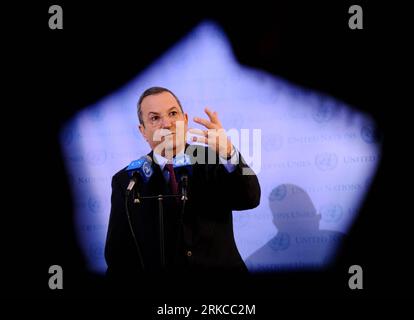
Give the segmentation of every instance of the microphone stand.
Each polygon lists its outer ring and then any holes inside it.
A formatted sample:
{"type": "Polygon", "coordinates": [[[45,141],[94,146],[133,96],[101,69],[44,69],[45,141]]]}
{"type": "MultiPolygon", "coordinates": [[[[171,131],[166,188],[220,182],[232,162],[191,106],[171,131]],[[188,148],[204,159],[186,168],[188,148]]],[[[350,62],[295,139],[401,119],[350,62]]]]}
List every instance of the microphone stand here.
{"type": "Polygon", "coordinates": [[[134,199],[134,203],[140,203],[140,200],[147,199],[157,199],[158,201],[159,226],[159,236],[160,252],[160,256],[161,266],[164,271],[165,269],[165,240],[164,233],[165,235],[164,228],[164,219],[163,200],[166,198],[180,198],[183,202],[183,208],[187,199],[188,199],[186,193],[184,194],[176,194],[178,195],[171,194],[167,195],[149,196],[143,196],[135,195],[134,199]]]}

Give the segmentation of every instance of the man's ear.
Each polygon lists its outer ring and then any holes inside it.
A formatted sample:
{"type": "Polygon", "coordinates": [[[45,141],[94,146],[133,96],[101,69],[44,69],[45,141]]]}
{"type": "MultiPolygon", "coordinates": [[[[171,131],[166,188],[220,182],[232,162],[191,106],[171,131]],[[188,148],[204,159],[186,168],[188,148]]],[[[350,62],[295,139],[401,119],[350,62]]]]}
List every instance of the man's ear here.
{"type": "Polygon", "coordinates": [[[145,128],[143,124],[139,124],[138,127],[139,130],[146,141],[148,141],[148,140],[145,134],[145,128]]]}

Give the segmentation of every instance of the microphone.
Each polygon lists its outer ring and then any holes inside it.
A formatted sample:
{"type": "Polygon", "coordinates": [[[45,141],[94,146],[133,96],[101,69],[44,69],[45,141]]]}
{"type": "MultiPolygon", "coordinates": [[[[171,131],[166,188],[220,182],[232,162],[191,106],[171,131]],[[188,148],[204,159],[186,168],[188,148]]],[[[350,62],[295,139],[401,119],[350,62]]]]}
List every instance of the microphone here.
{"type": "Polygon", "coordinates": [[[131,193],[130,192],[134,187],[138,180],[138,177],[141,177],[143,179],[144,183],[147,183],[152,175],[153,174],[153,170],[151,165],[152,163],[152,158],[147,155],[145,155],[138,159],[131,162],[126,169],[127,172],[130,178],[131,178],[129,184],[127,188],[127,194],[131,193]]]}
{"type": "Polygon", "coordinates": [[[175,157],[173,160],[173,165],[174,171],[180,182],[181,188],[181,193],[182,195],[181,200],[185,201],[188,200],[187,194],[188,186],[188,176],[192,174],[192,167],[191,158],[186,154],[175,157]]]}
{"type": "MultiPolygon", "coordinates": [[[[125,198],[125,208],[129,226],[131,234],[133,238],[139,261],[142,269],[145,270],[145,268],[140,246],[137,240],[134,229],[132,224],[131,217],[128,206],[128,201],[131,191],[134,187],[137,182],[139,177],[141,177],[145,184],[148,182],[153,173],[152,165],[152,160],[147,154],[138,159],[131,162],[125,170],[128,174],[130,178],[130,181],[126,191],[125,198]]],[[[140,203],[139,198],[134,199],[134,203],[140,203]]]]}
{"type": "Polygon", "coordinates": [[[182,195],[182,196],[181,200],[186,201],[188,200],[187,194],[188,182],[188,176],[184,174],[181,178],[182,195]]]}

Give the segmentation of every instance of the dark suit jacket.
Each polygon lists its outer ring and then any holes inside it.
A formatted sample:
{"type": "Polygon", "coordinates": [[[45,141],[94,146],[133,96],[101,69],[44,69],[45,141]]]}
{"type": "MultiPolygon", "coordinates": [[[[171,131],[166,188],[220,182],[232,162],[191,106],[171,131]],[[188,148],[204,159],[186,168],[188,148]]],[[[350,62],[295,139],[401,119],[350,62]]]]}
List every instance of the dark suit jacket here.
{"type": "MultiPolygon", "coordinates": [[[[216,164],[193,164],[188,183],[188,199],[182,216],[182,203],[177,204],[173,198],[164,200],[165,247],[166,265],[168,270],[193,271],[247,271],[244,263],[239,254],[234,240],[232,220],[232,210],[244,210],[256,207],[260,201],[260,187],[256,175],[242,175],[242,169],[252,170],[240,160],[235,171],[229,173],[210,149],[194,145],[187,149],[187,154],[195,156],[200,152],[204,152],[207,160],[209,156],[216,159],[216,164]]],[[[112,183],[111,211],[105,250],[105,256],[108,267],[107,275],[111,277],[130,278],[138,274],[142,271],[129,227],[125,207],[125,193],[130,179],[125,168],[114,175],[112,183]]],[[[128,202],[129,211],[144,263],[144,271],[160,271],[160,258],[158,201],[145,199],[139,204],[128,202]]],[[[150,196],[170,193],[158,163],[152,162],[153,174],[147,183],[139,182],[136,191],[142,196],[150,196]]],[[[153,157],[152,151],[148,156],[153,157]]]]}

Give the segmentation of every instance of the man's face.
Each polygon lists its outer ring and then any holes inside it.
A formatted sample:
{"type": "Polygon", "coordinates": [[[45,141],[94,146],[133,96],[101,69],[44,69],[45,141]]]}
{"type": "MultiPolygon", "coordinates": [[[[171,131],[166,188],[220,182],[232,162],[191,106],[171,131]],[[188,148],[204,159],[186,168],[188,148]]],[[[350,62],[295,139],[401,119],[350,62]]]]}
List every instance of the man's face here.
{"type": "Polygon", "coordinates": [[[168,92],[163,92],[158,94],[148,96],[144,98],[141,104],[141,109],[143,124],[139,124],[139,130],[154,151],[168,158],[183,150],[185,146],[186,134],[188,127],[188,114],[182,113],[181,109],[173,95],[168,92]]]}

